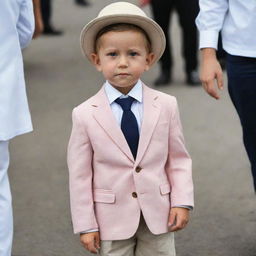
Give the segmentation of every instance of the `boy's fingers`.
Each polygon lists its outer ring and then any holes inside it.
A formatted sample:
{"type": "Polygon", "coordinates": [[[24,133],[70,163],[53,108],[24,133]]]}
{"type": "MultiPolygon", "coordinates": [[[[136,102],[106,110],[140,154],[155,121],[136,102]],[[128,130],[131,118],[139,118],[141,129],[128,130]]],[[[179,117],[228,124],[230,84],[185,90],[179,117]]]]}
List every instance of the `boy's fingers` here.
{"type": "Polygon", "coordinates": [[[96,249],[100,249],[100,236],[98,235],[96,235],[95,240],[95,245],[96,249]]]}
{"type": "Polygon", "coordinates": [[[180,219],[178,218],[175,225],[170,228],[171,233],[172,232],[180,230],[184,228],[185,228],[186,224],[187,226],[188,221],[184,219],[180,219]]]}
{"type": "Polygon", "coordinates": [[[176,224],[174,227],[173,225],[170,229],[169,228],[170,232],[174,232],[180,230],[180,229],[176,224]]]}
{"type": "Polygon", "coordinates": [[[100,235],[96,234],[93,236],[85,238],[87,239],[82,239],[81,242],[86,250],[90,251],[92,253],[98,253],[99,245],[99,236],[100,235]],[[98,242],[98,246],[97,244],[98,242]]]}
{"type": "Polygon", "coordinates": [[[173,211],[171,211],[169,216],[168,227],[174,226],[175,225],[176,217],[176,213],[173,211]]]}
{"type": "Polygon", "coordinates": [[[181,221],[178,217],[178,214],[176,217],[176,223],[172,226],[171,226],[170,230],[171,232],[178,231],[180,228],[181,230],[181,225],[182,225],[181,221]]]}
{"type": "Polygon", "coordinates": [[[185,208],[181,208],[177,207],[178,208],[172,208],[170,213],[168,227],[169,227],[169,231],[172,232],[180,230],[184,228],[187,224],[189,220],[189,210],[185,208]]]}
{"type": "Polygon", "coordinates": [[[93,240],[89,242],[91,243],[88,244],[88,250],[92,253],[96,253],[94,254],[98,253],[98,250],[95,245],[95,241],[93,240]]]}

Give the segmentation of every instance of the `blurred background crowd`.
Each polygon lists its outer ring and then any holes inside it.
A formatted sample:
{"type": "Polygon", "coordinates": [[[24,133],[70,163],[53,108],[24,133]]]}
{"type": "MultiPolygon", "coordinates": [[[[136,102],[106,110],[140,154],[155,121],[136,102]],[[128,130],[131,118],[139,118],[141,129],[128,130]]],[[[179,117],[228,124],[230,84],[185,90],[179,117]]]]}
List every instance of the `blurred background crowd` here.
{"type": "MultiPolygon", "coordinates": [[[[83,25],[90,21],[105,6],[114,0],[40,0],[41,15],[37,39],[23,52],[28,96],[34,129],[34,133],[15,138],[11,143],[11,152],[10,177],[13,196],[14,218],[14,234],[13,255],[18,256],[55,256],[86,255],[72,234],[69,206],[68,181],[68,173],[66,163],[66,149],[71,127],[71,112],[73,108],[94,94],[103,83],[101,76],[81,55],[79,44],[79,36],[83,25]]],[[[198,32],[194,21],[199,11],[199,0],[175,0],[171,1],[147,0],[130,0],[130,2],[140,5],[146,13],[159,23],[167,37],[167,47],[159,63],[148,73],[144,75],[143,80],[147,85],[178,97],[183,125],[188,148],[193,160],[194,178],[196,193],[196,210],[188,228],[180,237],[178,232],[176,239],[178,255],[195,256],[213,255],[218,256],[255,256],[255,222],[255,202],[252,198],[251,177],[249,171],[250,167],[243,146],[239,121],[226,92],[222,92],[222,99],[217,106],[203,91],[199,77],[198,32]],[[208,229],[212,232],[203,232],[208,229]]],[[[217,57],[225,71],[225,52],[219,38],[217,57]]]]}

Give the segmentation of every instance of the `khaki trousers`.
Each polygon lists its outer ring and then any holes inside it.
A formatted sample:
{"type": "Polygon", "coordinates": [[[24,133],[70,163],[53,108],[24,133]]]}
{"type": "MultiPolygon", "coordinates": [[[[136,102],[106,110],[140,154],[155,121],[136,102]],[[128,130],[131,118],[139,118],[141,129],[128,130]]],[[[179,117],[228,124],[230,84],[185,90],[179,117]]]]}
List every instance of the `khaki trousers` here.
{"type": "Polygon", "coordinates": [[[176,256],[175,250],[174,237],[174,233],[166,233],[158,235],[152,234],[148,228],[141,213],[140,223],[138,229],[133,237],[123,240],[105,241],[101,241],[100,255],[103,256],[176,256]]]}

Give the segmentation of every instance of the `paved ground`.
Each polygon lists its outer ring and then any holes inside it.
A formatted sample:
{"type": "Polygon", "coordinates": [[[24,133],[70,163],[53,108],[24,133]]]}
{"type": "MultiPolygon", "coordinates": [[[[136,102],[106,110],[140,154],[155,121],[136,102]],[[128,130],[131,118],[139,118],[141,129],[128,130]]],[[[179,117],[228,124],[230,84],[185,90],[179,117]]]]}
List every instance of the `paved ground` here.
{"type": "MultiPolygon", "coordinates": [[[[34,126],[34,132],[14,139],[11,144],[11,158],[10,175],[13,194],[15,223],[14,254],[28,256],[71,256],[88,255],[81,249],[77,236],[73,236],[71,226],[68,193],[68,175],[66,163],[66,149],[71,127],[71,112],[72,108],[96,92],[103,81],[100,75],[81,57],[78,42],[78,37],[82,25],[90,20],[101,7],[111,1],[94,0],[92,6],[88,8],[80,8],[74,5],[72,0],[68,1],[56,0],[54,7],[55,14],[54,23],[65,30],[65,36],[56,38],[43,37],[34,42],[25,52],[25,63],[28,86],[28,93],[34,126]]],[[[256,256],[256,202],[253,192],[248,160],[242,145],[241,132],[239,122],[226,92],[222,93],[222,99],[218,102],[207,96],[200,87],[196,88],[191,88],[185,85],[180,52],[180,34],[175,17],[172,30],[175,53],[175,64],[173,84],[160,90],[175,95],[178,99],[187,145],[193,159],[194,167],[194,178],[196,198],[196,207],[192,215],[191,223],[187,229],[178,233],[176,237],[177,251],[180,256],[256,256]]],[[[150,85],[157,75],[158,66],[144,76],[144,81],[150,85]]]]}

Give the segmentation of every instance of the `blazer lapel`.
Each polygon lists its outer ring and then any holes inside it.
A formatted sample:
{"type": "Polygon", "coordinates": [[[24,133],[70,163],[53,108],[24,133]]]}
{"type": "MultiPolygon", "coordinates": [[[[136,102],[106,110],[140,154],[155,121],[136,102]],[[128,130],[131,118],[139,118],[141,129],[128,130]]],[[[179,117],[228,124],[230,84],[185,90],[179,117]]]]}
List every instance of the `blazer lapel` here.
{"type": "Polygon", "coordinates": [[[157,101],[158,96],[154,93],[154,91],[147,87],[148,86],[143,85],[143,115],[143,119],[140,133],[140,137],[139,142],[138,151],[136,159],[136,164],[138,164],[141,160],[147,148],[159,118],[160,110],[160,106],[157,101]]]}
{"type": "Polygon", "coordinates": [[[134,159],[129,147],[123,134],[120,128],[117,123],[112,111],[108,100],[103,87],[95,97],[94,103],[91,104],[94,108],[93,116],[99,124],[110,137],[113,141],[128,158],[134,163],[134,159]]]}

